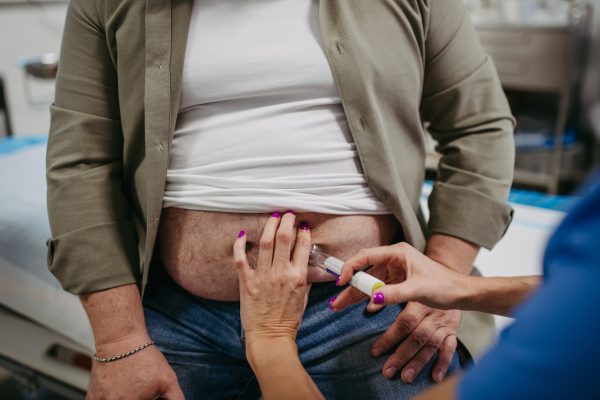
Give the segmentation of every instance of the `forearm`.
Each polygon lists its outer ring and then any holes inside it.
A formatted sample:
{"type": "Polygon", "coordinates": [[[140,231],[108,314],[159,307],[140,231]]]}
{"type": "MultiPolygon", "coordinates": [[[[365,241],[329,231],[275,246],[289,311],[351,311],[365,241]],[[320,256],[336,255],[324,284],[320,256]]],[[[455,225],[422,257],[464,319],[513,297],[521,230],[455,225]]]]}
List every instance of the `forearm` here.
{"type": "Polygon", "coordinates": [[[147,333],[141,299],[138,289],[135,284],[128,285],[97,292],[80,295],[80,299],[88,316],[93,330],[98,357],[102,358],[115,356],[132,350],[150,341],[147,333]]]}
{"type": "MultiPolygon", "coordinates": [[[[510,313],[515,306],[523,301],[539,284],[539,276],[499,278],[466,277],[458,277],[455,287],[459,288],[455,308],[465,311],[477,311],[506,316],[510,313]]],[[[468,275],[480,248],[475,245],[454,237],[440,234],[432,234],[426,250],[426,255],[435,261],[463,275],[468,275]]]]}
{"type": "Polygon", "coordinates": [[[464,294],[457,304],[459,309],[477,311],[506,316],[531,293],[536,289],[540,282],[540,276],[525,276],[521,277],[510,277],[506,278],[502,277],[491,278],[477,277],[464,277],[464,294]]]}
{"type": "Polygon", "coordinates": [[[247,358],[260,384],[262,395],[265,400],[278,399],[297,399],[301,400],[324,399],[319,390],[300,362],[296,344],[292,339],[281,339],[255,340],[247,339],[247,358]]]}
{"type": "Polygon", "coordinates": [[[460,239],[446,235],[433,233],[428,242],[425,255],[431,259],[455,271],[464,275],[468,275],[471,271],[476,257],[480,249],[480,247],[460,239]]]}

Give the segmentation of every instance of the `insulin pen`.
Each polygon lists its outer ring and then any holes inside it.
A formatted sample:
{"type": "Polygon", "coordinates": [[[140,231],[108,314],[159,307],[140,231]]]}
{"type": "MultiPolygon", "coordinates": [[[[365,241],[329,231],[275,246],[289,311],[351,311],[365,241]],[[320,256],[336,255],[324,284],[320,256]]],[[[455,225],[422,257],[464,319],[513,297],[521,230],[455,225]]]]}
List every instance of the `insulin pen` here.
{"type": "MultiPolygon", "coordinates": [[[[318,267],[339,278],[344,262],[331,256],[324,252],[316,245],[312,245],[309,260],[309,265],[318,267]]],[[[375,289],[385,285],[385,283],[378,279],[362,271],[359,271],[354,274],[349,283],[353,287],[370,296],[375,289]]]]}

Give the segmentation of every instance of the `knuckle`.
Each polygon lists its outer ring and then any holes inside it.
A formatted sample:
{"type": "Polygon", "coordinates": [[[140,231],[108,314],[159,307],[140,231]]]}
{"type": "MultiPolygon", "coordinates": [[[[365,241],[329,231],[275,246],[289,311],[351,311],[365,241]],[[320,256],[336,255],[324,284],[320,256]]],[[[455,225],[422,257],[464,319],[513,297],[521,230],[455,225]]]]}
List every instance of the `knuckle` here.
{"type": "Polygon", "coordinates": [[[427,343],[427,346],[436,350],[440,348],[442,345],[444,338],[439,336],[434,336],[430,338],[427,343]]]}
{"type": "Polygon", "coordinates": [[[239,269],[243,267],[244,267],[244,260],[240,258],[236,258],[234,261],[235,267],[239,269]]]}
{"type": "Polygon", "coordinates": [[[427,331],[423,330],[422,331],[414,332],[413,335],[413,340],[416,344],[416,345],[420,347],[424,347],[429,341],[430,337],[427,331]]]}
{"type": "Polygon", "coordinates": [[[297,239],[296,243],[296,247],[304,248],[306,249],[310,248],[311,244],[311,241],[308,239],[304,237],[300,237],[302,238],[297,239]]]}
{"type": "Polygon", "coordinates": [[[262,250],[269,251],[273,249],[274,245],[274,241],[271,239],[261,239],[260,244],[260,249],[262,250]]]}
{"type": "Polygon", "coordinates": [[[292,235],[291,232],[285,231],[280,231],[282,230],[278,231],[276,237],[277,237],[277,241],[281,243],[287,244],[291,243],[292,239],[292,235]]]}
{"type": "Polygon", "coordinates": [[[390,359],[390,363],[398,368],[398,369],[402,367],[407,364],[410,360],[407,356],[398,349],[390,359]]]}
{"type": "Polygon", "coordinates": [[[455,339],[454,335],[450,335],[446,338],[449,340],[444,340],[440,348],[440,351],[449,353],[454,354],[457,348],[457,343],[455,339]]]}
{"type": "Polygon", "coordinates": [[[415,324],[414,319],[409,317],[410,318],[402,318],[398,320],[398,331],[403,332],[407,333],[412,332],[415,326],[415,324]]]}
{"type": "Polygon", "coordinates": [[[417,357],[410,361],[410,367],[412,367],[417,373],[422,370],[429,360],[427,358],[427,360],[422,357],[417,357]]]}
{"type": "Polygon", "coordinates": [[[438,361],[439,360],[437,364],[441,369],[446,370],[450,367],[450,362],[451,361],[443,360],[438,357],[438,361]]]}
{"type": "Polygon", "coordinates": [[[287,285],[289,281],[288,277],[287,277],[283,275],[278,275],[277,278],[277,282],[280,287],[282,287],[287,285]]]}
{"type": "Polygon", "coordinates": [[[412,247],[406,242],[401,242],[397,244],[398,248],[403,251],[406,251],[412,247]]]}
{"type": "Polygon", "coordinates": [[[305,269],[304,271],[298,268],[294,268],[293,271],[292,275],[296,280],[300,282],[305,283],[307,279],[307,275],[305,269]]]}
{"type": "Polygon", "coordinates": [[[378,347],[382,347],[387,350],[393,346],[393,343],[391,339],[385,334],[384,333],[377,341],[378,347]]]}
{"type": "MultiPolygon", "coordinates": [[[[261,294],[262,293],[260,289],[254,285],[248,285],[247,288],[247,293],[251,296],[249,297],[255,298],[259,297],[261,294]]],[[[264,284],[260,286],[264,286],[264,284]]]]}
{"type": "Polygon", "coordinates": [[[368,253],[368,250],[364,248],[358,251],[357,256],[358,256],[362,258],[362,257],[366,257],[368,253]]]}
{"type": "Polygon", "coordinates": [[[401,253],[406,257],[411,255],[414,249],[412,246],[405,242],[402,242],[398,244],[398,248],[400,252],[401,253]]]}

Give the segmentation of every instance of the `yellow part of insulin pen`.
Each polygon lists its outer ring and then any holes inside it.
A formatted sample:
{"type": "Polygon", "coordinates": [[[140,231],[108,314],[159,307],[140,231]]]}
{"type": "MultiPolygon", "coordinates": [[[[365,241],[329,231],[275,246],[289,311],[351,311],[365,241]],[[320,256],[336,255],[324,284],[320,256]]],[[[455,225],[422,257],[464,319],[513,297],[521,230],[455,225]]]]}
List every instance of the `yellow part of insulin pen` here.
{"type": "MultiPolygon", "coordinates": [[[[316,245],[312,245],[309,260],[309,265],[318,267],[337,277],[340,276],[344,262],[336,258],[329,255],[323,251],[316,245]]],[[[384,282],[362,271],[359,271],[354,274],[349,283],[352,286],[369,296],[370,296],[375,289],[385,285],[384,282]]]]}

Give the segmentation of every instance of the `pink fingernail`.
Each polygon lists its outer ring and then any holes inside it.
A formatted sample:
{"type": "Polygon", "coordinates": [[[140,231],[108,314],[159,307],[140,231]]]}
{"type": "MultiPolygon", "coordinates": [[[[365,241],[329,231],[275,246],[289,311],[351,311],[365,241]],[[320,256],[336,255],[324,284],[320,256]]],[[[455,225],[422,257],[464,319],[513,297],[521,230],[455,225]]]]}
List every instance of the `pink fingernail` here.
{"type": "Polygon", "coordinates": [[[328,308],[333,311],[335,309],[333,308],[335,307],[331,306],[328,308]]]}
{"type": "Polygon", "coordinates": [[[277,218],[281,217],[279,216],[281,215],[277,212],[274,212],[272,215],[272,217],[277,218]]]}
{"type": "Polygon", "coordinates": [[[376,304],[381,304],[385,302],[385,295],[382,293],[375,293],[373,297],[373,302],[376,304]]]}
{"type": "Polygon", "coordinates": [[[337,296],[336,296],[330,300],[329,303],[330,306],[334,303],[337,298],[337,296]]]}
{"type": "Polygon", "coordinates": [[[306,222],[302,222],[300,226],[300,229],[304,231],[307,231],[308,230],[308,226],[306,222]]]}
{"type": "Polygon", "coordinates": [[[285,213],[288,214],[293,214],[293,211],[291,210],[289,210],[285,213]]]}
{"type": "Polygon", "coordinates": [[[245,235],[245,231],[241,230],[238,236],[238,238],[244,237],[243,236],[245,235]]]}
{"type": "Polygon", "coordinates": [[[336,282],[336,286],[339,286],[340,279],[339,275],[336,282]]]}

